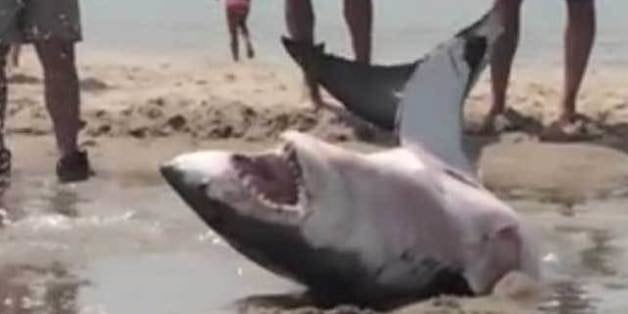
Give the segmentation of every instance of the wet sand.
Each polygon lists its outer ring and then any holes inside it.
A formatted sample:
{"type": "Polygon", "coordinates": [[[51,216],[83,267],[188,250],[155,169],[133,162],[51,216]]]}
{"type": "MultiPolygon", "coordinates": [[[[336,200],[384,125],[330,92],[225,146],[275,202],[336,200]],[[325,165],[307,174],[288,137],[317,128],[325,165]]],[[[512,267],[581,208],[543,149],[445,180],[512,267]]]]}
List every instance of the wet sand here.
{"type": "MultiPolygon", "coordinates": [[[[49,122],[41,102],[41,76],[32,60],[12,76],[9,116],[9,141],[15,155],[15,170],[12,185],[2,194],[3,209],[0,233],[0,313],[278,313],[316,313],[322,310],[285,300],[303,289],[264,271],[235,253],[201,223],[163,182],[156,171],[159,163],[179,153],[206,148],[263,149],[274,143],[281,130],[296,128],[359,150],[381,150],[380,134],[344,118],[311,111],[304,99],[302,80],[292,67],[257,64],[234,65],[208,62],[173,65],[173,60],[94,59],[83,59],[81,67],[85,124],[83,145],[89,149],[97,175],[91,182],[74,185],[57,185],[54,176],[55,148],[49,129],[49,122]],[[278,294],[279,298],[262,298],[278,294]]],[[[625,141],[628,137],[628,92],[617,71],[592,73],[582,99],[585,113],[608,126],[597,141],[571,144],[539,143],[534,130],[505,134],[484,149],[480,165],[485,184],[511,203],[534,227],[543,251],[545,276],[543,293],[532,301],[506,289],[495,296],[467,300],[452,298],[433,300],[399,309],[397,313],[531,313],[620,313],[628,307],[624,297],[628,289],[628,212],[624,211],[628,195],[628,146],[625,141]]],[[[549,72],[540,79],[525,70],[514,85],[511,96],[513,107],[539,123],[547,123],[558,98],[558,72],[549,72]]],[[[487,84],[484,80],[471,97],[468,116],[470,126],[487,107],[487,84]]],[[[340,308],[329,313],[353,313],[358,309],[340,308]]]]}
{"type": "MultiPolygon", "coordinates": [[[[270,143],[249,143],[242,141],[198,141],[185,137],[148,139],[122,138],[98,139],[88,145],[99,175],[90,182],[74,185],[58,185],[53,177],[54,145],[49,137],[14,136],[11,141],[16,156],[30,156],[16,159],[14,182],[4,194],[4,225],[0,233],[0,299],[5,300],[5,312],[18,306],[53,313],[52,308],[66,307],[65,313],[295,313],[318,313],[311,305],[284,301],[287,297],[297,295],[302,288],[266,272],[234,252],[209,230],[194,215],[165,185],[155,170],[160,162],[184,151],[214,148],[250,150],[267,147],[270,143]],[[30,304],[20,304],[25,297],[30,304]]],[[[543,309],[543,313],[608,313],[628,307],[622,296],[628,290],[628,233],[624,227],[628,222],[625,194],[615,193],[625,184],[612,184],[627,178],[626,157],[613,151],[584,145],[560,146],[525,143],[495,145],[488,148],[480,164],[491,169],[486,174],[487,184],[501,193],[536,228],[544,253],[547,291],[530,300],[506,289],[500,296],[465,300],[450,298],[429,301],[401,309],[397,313],[472,313],[484,311],[495,313],[531,313],[543,309]],[[570,162],[554,170],[551,178],[530,175],[529,168],[511,166],[521,161],[522,150],[541,160],[570,156],[570,162]],[[607,188],[598,187],[602,193],[571,203],[547,195],[570,195],[582,185],[578,183],[587,174],[607,184],[607,188]],[[518,178],[516,185],[503,178],[518,178]],[[608,170],[601,171],[598,162],[608,170]]],[[[354,149],[371,150],[379,148],[357,143],[348,143],[354,149]]],[[[339,308],[334,313],[352,313],[349,308],[339,308]]]]}

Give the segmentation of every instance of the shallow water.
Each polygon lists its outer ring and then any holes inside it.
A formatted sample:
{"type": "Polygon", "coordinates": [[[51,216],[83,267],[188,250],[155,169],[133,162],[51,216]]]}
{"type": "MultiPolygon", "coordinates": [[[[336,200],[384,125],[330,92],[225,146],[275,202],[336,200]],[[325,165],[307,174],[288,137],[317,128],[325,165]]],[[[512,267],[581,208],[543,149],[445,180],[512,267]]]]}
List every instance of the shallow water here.
{"type": "MultiPolygon", "coordinates": [[[[40,170],[18,170],[11,186],[3,194],[2,227],[0,231],[0,313],[92,313],[96,314],[153,313],[236,313],[236,302],[247,297],[298,292],[300,287],[266,272],[235,253],[201,223],[157,176],[101,177],[80,185],[57,185],[53,177],[40,170]]],[[[538,307],[539,312],[569,314],[594,313],[622,313],[628,309],[628,228],[628,215],[625,211],[626,199],[609,199],[568,207],[563,205],[522,200],[512,201],[513,205],[529,219],[542,243],[545,277],[551,293],[538,307]]]]}
{"type": "MultiPolygon", "coordinates": [[[[229,59],[227,34],[222,1],[170,1],[166,0],[102,1],[82,1],[85,36],[85,46],[100,50],[172,55],[185,54],[208,56],[229,59]]],[[[427,50],[478,18],[491,6],[493,0],[442,1],[438,0],[396,0],[392,1],[375,1],[374,58],[377,62],[396,62],[413,60],[424,54],[427,50]]],[[[565,10],[564,1],[526,0],[524,4],[521,51],[517,60],[543,64],[560,62],[565,10]]],[[[599,27],[594,63],[626,64],[628,51],[628,34],[626,30],[625,12],[628,12],[628,2],[616,0],[597,0],[599,27]]],[[[279,42],[279,37],[286,32],[283,17],[283,0],[253,1],[250,22],[251,31],[259,50],[259,55],[263,60],[284,61],[288,60],[279,42]]],[[[337,53],[348,54],[349,46],[347,31],[342,18],[341,1],[314,1],[317,15],[317,35],[320,41],[325,41],[329,50],[337,53]]]]}
{"type": "Polygon", "coordinates": [[[236,254],[202,224],[165,185],[155,182],[136,183],[130,186],[111,181],[97,179],[77,186],[58,186],[52,177],[31,175],[27,177],[18,176],[4,195],[4,226],[0,231],[0,313],[212,313],[226,311],[233,307],[233,301],[253,294],[294,291],[297,287],[266,272],[236,254]]]}

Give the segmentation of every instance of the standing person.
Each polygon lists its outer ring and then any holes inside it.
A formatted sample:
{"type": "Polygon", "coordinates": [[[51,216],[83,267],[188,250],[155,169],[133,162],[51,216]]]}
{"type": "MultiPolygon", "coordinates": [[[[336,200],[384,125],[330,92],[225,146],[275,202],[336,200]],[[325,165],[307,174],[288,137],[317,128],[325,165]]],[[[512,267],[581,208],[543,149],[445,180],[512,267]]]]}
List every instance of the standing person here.
{"type": "Polygon", "coordinates": [[[0,0],[0,12],[3,16],[0,20],[0,131],[0,175],[9,175],[11,168],[11,154],[4,141],[5,115],[7,100],[7,80],[5,70],[8,54],[12,44],[31,43],[33,44],[43,68],[45,89],[45,103],[52,120],[60,157],[56,166],[57,177],[62,182],[85,181],[91,173],[87,153],[78,149],[77,139],[80,128],[80,105],[79,85],[75,61],[75,43],[81,39],[81,33],[78,0],[0,0]]]}
{"type": "Polygon", "coordinates": [[[11,45],[9,56],[9,67],[12,68],[17,68],[19,65],[20,56],[21,52],[21,45],[17,44],[13,44],[15,45],[11,45]]]}
{"type": "MultiPolygon", "coordinates": [[[[565,51],[564,80],[559,117],[543,133],[541,137],[547,140],[566,140],[582,138],[586,132],[582,124],[584,117],[578,114],[576,108],[577,97],[587,66],[594,41],[596,29],[596,17],[594,0],[565,0],[567,7],[567,24],[565,34],[565,51]]],[[[522,0],[496,0],[495,5],[502,13],[506,30],[497,43],[492,61],[492,86],[493,102],[490,112],[482,126],[483,132],[495,132],[494,123],[497,116],[504,115],[506,106],[506,95],[512,63],[518,44],[520,24],[519,20],[522,0]]]]}
{"type": "Polygon", "coordinates": [[[247,20],[249,13],[251,4],[251,0],[225,0],[227,21],[230,37],[230,43],[233,60],[237,62],[239,61],[239,40],[238,31],[241,31],[242,35],[245,40],[247,52],[247,56],[249,59],[254,58],[255,54],[249,31],[247,24],[247,20]]]}
{"type": "MultiPolygon", "coordinates": [[[[349,29],[351,38],[352,46],[356,61],[369,64],[371,60],[372,38],[373,8],[372,0],[344,0],[344,17],[349,29]]],[[[285,14],[288,33],[293,40],[311,46],[314,42],[314,34],[315,18],[312,5],[311,0],[285,0],[285,14]]],[[[310,66],[304,66],[306,81],[310,90],[312,100],[317,108],[321,107],[324,103],[321,98],[316,81],[315,67],[310,66]]]]}

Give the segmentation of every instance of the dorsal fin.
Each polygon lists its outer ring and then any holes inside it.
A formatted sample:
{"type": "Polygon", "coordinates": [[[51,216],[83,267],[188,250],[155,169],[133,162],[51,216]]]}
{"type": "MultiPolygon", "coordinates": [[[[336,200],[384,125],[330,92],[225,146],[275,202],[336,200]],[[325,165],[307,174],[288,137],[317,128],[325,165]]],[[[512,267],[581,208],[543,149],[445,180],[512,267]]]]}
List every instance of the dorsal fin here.
{"type": "Polygon", "coordinates": [[[467,95],[486,66],[492,47],[502,30],[500,19],[496,11],[491,11],[480,20],[457,34],[454,38],[440,45],[426,56],[420,66],[412,75],[405,87],[397,118],[397,127],[402,146],[421,146],[451,166],[471,174],[474,173],[474,168],[465,151],[463,143],[463,105],[467,95]]]}

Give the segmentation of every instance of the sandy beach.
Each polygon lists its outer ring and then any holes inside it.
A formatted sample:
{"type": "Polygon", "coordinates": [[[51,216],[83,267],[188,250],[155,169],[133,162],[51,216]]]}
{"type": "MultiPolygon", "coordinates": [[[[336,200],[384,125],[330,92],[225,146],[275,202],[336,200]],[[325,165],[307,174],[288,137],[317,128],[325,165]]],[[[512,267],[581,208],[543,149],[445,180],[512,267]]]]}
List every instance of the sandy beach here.
{"type": "MultiPolygon", "coordinates": [[[[196,1],[139,0],[131,1],[81,1],[85,40],[79,45],[78,60],[84,125],[80,144],[88,150],[97,176],[85,183],[64,185],[57,182],[54,172],[57,153],[43,99],[43,77],[31,47],[25,48],[21,66],[10,74],[7,141],[14,155],[11,186],[0,186],[0,314],[207,314],[305,314],[375,313],[371,310],[345,306],[324,310],[301,296],[304,288],[264,270],[236,252],[202,222],[165,183],[157,171],[159,164],[180,153],[203,149],[260,150],[276,145],[279,133],[293,128],[359,151],[376,151],[394,144],[390,136],[341,111],[314,111],[308,103],[302,76],[283,51],[278,38],[285,33],[281,1],[256,1],[249,20],[259,59],[238,64],[228,62],[228,40],[222,1],[196,1]]],[[[627,1],[599,1],[597,42],[579,101],[580,111],[594,121],[588,131],[594,139],[573,143],[551,143],[538,141],[542,127],[554,119],[562,90],[562,41],[565,9],[563,1],[525,0],[520,49],[516,57],[508,103],[520,116],[525,127],[493,137],[467,136],[481,148],[479,163],[483,184],[514,208],[531,227],[541,250],[543,279],[539,284],[514,276],[500,282],[493,295],[471,299],[442,297],[390,310],[392,314],[463,314],[472,313],[615,314],[628,312],[628,133],[628,41],[625,18],[627,1]]],[[[396,63],[414,60],[486,11],[493,0],[439,1],[438,0],[375,1],[374,56],[375,63],[396,63]]],[[[327,51],[348,57],[350,48],[340,2],[317,1],[317,39],[325,42],[327,51]]],[[[490,103],[488,74],[483,75],[464,107],[467,133],[476,129],[490,103]]]]}
{"type": "MultiPolygon", "coordinates": [[[[325,97],[340,110],[315,111],[308,101],[300,72],[293,65],[256,62],[237,64],[206,59],[144,58],[101,54],[96,56],[91,55],[79,61],[84,126],[81,139],[89,146],[117,139],[130,139],[148,141],[159,139],[182,138],[198,143],[229,141],[265,145],[274,142],[284,130],[300,130],[332,142],[359,142],[382,146],[395,145],[390,135],[371,126],[346,112],[329,96],[325,97]]],[[[500,166],[508,168],[504,155],[518,156],[542,169],[528,176],[539,178],[545,172],[550,178],[538,180],[548,183],[555,179],[560,169],[579,168],[608,173],[601,176],[622,173],[614,169],[605,172],[605,166],[621,164],[623,152],[628,152],[628,89],[623,68],[593,68],[587,76],[579,102],[579,110],[593,120],[589,131],[592,140],[578,143],[556,143],[540,142],[538,138],[542,128],[554,119],[558,108],[562,78],[559,66],[546,70],[530,66],[514,68],[514,78],[509,91],[509,106],[521,116],[523,126],[521,130],[503,132],[496,137],[473,135],[490,104],[489,82],[486,74],[471,94],[465,107],[467,137],[485,147],[482,171],[487,177],[487,184],[497,190],[525,188],[526,176],[501,180],[494,170],[500,166]]],[[[33,55],[27,51],[23,65],[11,74],[7,129],[8,135],[31,136],[51,135],[50,121],[42,101],[43,90],[42,75],[33,55]]],[[[600,183],[587,185],[593,192],[579,191],[579,195],[605,195],[597,187],[607,185],[600,183]]],[[[624,182],[614,177],[603,181],[624,182]]]]}
{"type": "MultiPolygon", "coordinates": [[[[295,67],[289,64],[257,63],[236,64],[198,59],[180,61],[175,58],[135,58],[126,56],[104,55],[80,60],[81,87],[83,100],[84,134],[86,139],[127,136],[141,138],[186,135],[198,140],[225,139],[240,139],[248,141],[263,141],[276,138],[278,134],[287,129],[295,129],[308,132],[332,141],[371,140],[372,132],[362,133],[368,126],[346,116],[339,116],[326,111],[314,112],[308,102],[302,80],[295,67]]],[[[593,68],[587,77],[579,102],[580,111],[595,121],[597,127],[590,132],[597,137],[595,141],[623,150],[628,143],[625,139],[628,134],[628,90],[623,68],[593,68]]],[[[540,129],[554,118],[559,103],[562,78],[559,66],[548,69],[522,66],[516,69],[509,96],[509,105],[523,116],[526,123],[523,134],[533,141],[540,129]]],[[[27,54],[24,65],[10,75],[11,92],[8,113],[8,133],[41,135],[50,133],[50,126],[41,98],[43,89],[42,76],[32,54],[27,54]]],[[[489,84],[486,76],[471,95],[466,106],[467,130],[474,130],[490,104],[489,84]]]]}
{"type": "MultiPolygon", "coordinates": [[[[157,295],[176,296],[163,291],[160,285],[150,285],[148,270],[135,269],[142,277],[102,277],[98,266],[115,273],[116,267],[131,267],[136,257],[156,253],[165,255],[164,269],[175,269],[173,278],[185,273],[178,268],[185,264],[200,270],[211,260],[215,269],[240,265],[269,284],[259,291],[243,283],[212,303],[220,304],[247,296],[242,290],[254,294],[285,290],[285,284],[275,283],[270,275],[249,264],[223,246],[219,255],[167,264],[172,255],[205,250],[207,229],[165,188],[157,172],[159,163],[181,152],[208,148],[263,149],[273,145],[282,131],[296,129],[361,150],[376,150],[391,143],[388,136],[351,117],[330,112],[314,112],[306,100],[301,76],[294,66],[259,62],[237,64],[199,59],[148,58],[108,55],[91,55],[79,60],[85,126],[82,135],[82,143],[90,152],[97,175],[93,182],[75,187],[58,187],[51,181],[55,151],[49,120],[42,102],[42,76],[31,52],[27,51],[23,65],[11,74],[8,116],[8,140],[14,150],[16,181],[6,194],[4,219],[10,222],[0,235],[0,242],[6,247],[28,247],[15,253],[8,250],[0,251],[0,300],[14,300],[36,287],[57,291],[73,291],[74,313],[135,313],[147,310],[146,305],[116,298],[114,280],[150,286],[142,295],[148,297],[157,295]],[[28,246],[64,243],[64,248],[35,263],[28,246]],[[51,213],[29,203],[40,189],[43,193],[61,193],[60,200],[51,200],[51,213]],[[115,264],[102,267],[101,261],[129,255],[134,258],[115,264]],[[58,231],[58,221],[49,217],[58,217],[77,231],[58,231]],[[91,215],[98,218],[98,232],[90,231],[91,215]],[[124,222],[110,231],[106,222],[117,220],[124,222]],[[164,198],[157,208],[146,200],[152,198],[164,198]],[[72,213],[86,220],[66,221],[72,213]],[[110,212],[100,212],[93,208],[116,208],[110,212]],[[138,242],[137,247],[127,245],[128,238],[138,242]],[[68,215],[68,202],[77,208],[68,215]],[[128,207],[133,214],[128,217],[122,209],[128,207]],[[101,304],[105,310],[98,312],[92,308],[101,304]],[[175,248],[181,241],[189,244],[175,248]],[[178,213],[189,214],[179,219],[178,213]]],[[[583,113],[599,123],[594,141],[563,144],[538,142],[539,127],[552,119],[558,104],[561,78],[558,66],[549,70],[531,67],[518,67],[509,98],[511,106],[529,121],[524,131],[504,133],[495,138],[478,138],[486,144],[480,162],[484,182],[542,230],[548,256],[561,256],[559,271],[550,271],[553,284],[573,283],[587,288],[586,292],[549,293],[534,301],[520,301],[517,292],[507,288],[496,296],[467,300],[447,298],[429,301],[397,310],[398,314],[425,313],[534,313],[577,313],[582,308],[625,308],[616,291],[626,288],[628,236],[622,226],[628,215],[622,211],[628,192],[628,85],[622,68],[594,68],[587,78],[580,102],[583,113]],[[610,303],[572,305],[570,297],[585,298],[589,293],[610,303]],[[598,248],[599,233],[606,234],[613,254],[598,248]],[[601,265],[612,268],[610,275],[601,270],[601,265]]],[[[485,76],[472,94],[466,107],[468,128],[472,130],[489,106],[488,82],[485,76]]],[[[317,313],[321,311],[310,306],[291,308],[272,303],[268,306],[247,305],[245,313],[317,313]]],[[[174,307],[186,313],[196,313],[207,308],[192,302],[181,301],[174,307]]],[[[349,308],[339,308],[328,313],[365,312],[349,308]]],[[[202,303],[202,292],[194,292],[185,295],[202,303]]],[[[206,283],[186,277],[203,292],[206,283]]],[[[32,298],[41,301],[44,307],[51,301],[33,293],[32,298]]],[[[41,200],[47,204],[49,195],[41,200]]]]}

